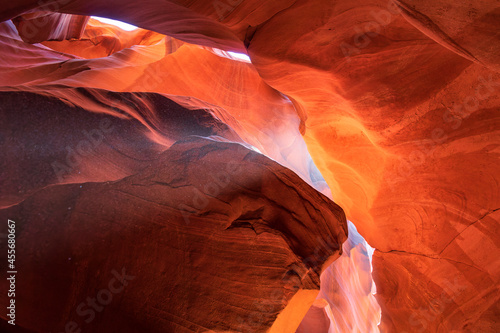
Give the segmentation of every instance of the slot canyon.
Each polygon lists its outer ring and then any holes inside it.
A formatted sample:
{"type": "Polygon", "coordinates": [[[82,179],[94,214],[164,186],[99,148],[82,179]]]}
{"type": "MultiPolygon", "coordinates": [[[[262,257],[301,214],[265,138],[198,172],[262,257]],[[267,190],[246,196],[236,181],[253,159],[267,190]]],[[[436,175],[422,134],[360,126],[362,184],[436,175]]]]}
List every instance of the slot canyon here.
{"type": "Polygon", "coordinates": [[[500,0],[359,0],[351,1],[295,0],[256,1],[252,0],[0,0],[0,274],[0,332],[52,333],[118,332],[189,333],[327,333],[500,332],[500,0]]]}

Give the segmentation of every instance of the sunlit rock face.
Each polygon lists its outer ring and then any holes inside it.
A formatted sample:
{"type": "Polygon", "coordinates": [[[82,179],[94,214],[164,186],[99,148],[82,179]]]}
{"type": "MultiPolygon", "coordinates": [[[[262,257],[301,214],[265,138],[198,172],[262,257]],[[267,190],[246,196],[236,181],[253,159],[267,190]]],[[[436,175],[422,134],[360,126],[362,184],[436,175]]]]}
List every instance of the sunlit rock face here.
{"type": "Polygon", "coordinates": [[[321,277],[321,290],[315,302],[306,315],[296,333],[318,332],[331,333],[354,332],[379,332],[378,324],[380,323],[380,308],[374,296],[376,289],[371,276],[371,257],[373,250],[359,234],[353,224],[348,220],[349,238],[343,245],[343,254],[324,271],[321,277]]]}
{"type": "MultiPolygon", "coordinates": [[[[118,102],[103,92],[135,93],[146,92],[161,94],[189,112],[200,110],[225,127],[216,132],[227,141],[240,142],[294,171],[298,176],[340,205],[365,239],[376,249],[373,255],[373,274],[382,317],[379,327],[378,303],[374,302],[367,244],[351,235],[342,256],[322,272],[320,294],[307,312],[298,331],[463,332],[500,332],[498,235],[499,181],[498,161],[500,84],[499,65],[500,5],[495,1],[398,1],[366,0],[345,2],[311,1],[276,1],[264,3],[249,1],[152,1],[135,2],[109,1],[97,4],[81,0],[63,0],[46,5],[35,1],[5,2],[1,18],[1,64],[0,89],[5,92],[22,91],[57,99],[79,110],[142,123],[141,128],[131,124],[133,134],[151,147],[135,152],[133,141],[123,132],[112,139],[129,144],[132,151],[143,156],[169,148],[177,136],[154,128],[164,111],[147,103],[118,102]],[[73,17],[64,14],[97,15],[123,20],[148,30],[123,31],[90,20],[86,30],[77,37],[78,29],[63,27],[57,33],[52,22],[73,22],[73,17]],[[36,35],[39,44],[28,44],[19,24],[29,25],[31,14],[56,11],[36,35]],[[217,56],[209,48],[249,53],[251,65],[217,56]]],[[[120,167],[133,176],[141,167],[140,163],[122,158],[120,167]]],[[[1,202],[15,203],[25,195],[13,192],[1,202]]],[[[123,171],[114,175],[118,179],[126,175],[123,171]]]]}

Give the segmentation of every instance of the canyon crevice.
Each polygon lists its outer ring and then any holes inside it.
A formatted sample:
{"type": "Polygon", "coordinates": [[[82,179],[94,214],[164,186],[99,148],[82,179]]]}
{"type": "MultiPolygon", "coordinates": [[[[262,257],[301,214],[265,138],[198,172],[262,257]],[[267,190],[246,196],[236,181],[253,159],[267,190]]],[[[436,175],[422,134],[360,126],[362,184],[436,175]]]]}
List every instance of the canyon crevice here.
{"type": "MultiPolygon", "coordinates": [[[[25,1],[2,1],[0,32],[0,123],[1,164],[0,213],[3,219],[20,219],[27,280],[47,270],[61,273],[57,279],[68,291],[53,299],[58,305],[28,320],[19,314],[19,327],[35,332],[59,329],[76,314],[73,307],[107,283],[111,270],[130,265],[129,272],[137,277],[89,330],[206,332],[244,331],[274,332],[500,332],[499,186],[500,98],[500,4],[493,0],[454,2],[447,0],[276,1],[265,3],[250,1],[89,1],[75,0],[25,1]],[[89,17],[109,17],[141,28],[128,32],[89,17]],[[236,161],[242,171],[215,181],[208,177],[236,161]],[[36,235],[67,222],[52,245],[36,235]],[[270,301],[269,288],[283,292],[267,311],[254,304],[256,300],[270,301]],[[160,251],[183,234],[186,240],[178,244],[182,256],[160,251]],[[61,266],[61,271],[38,266],[36,255],[51,258],[46,264],[61,266]],[[93,270],[102,272],[89,292],[83,290],[93,270]],[[252,62],[236,61],[227,51],[247,54],[252,62]],[[175,288],[183,301],[164,304],[175,288]],[[216,184],[219,193],[208,194],[203,184],[216,184]],[[134,255],[142,253],[147,266],[141,267],[134,255]],[[186,214],[197,223],[185,223],[186,214]],[[172,271],[173,266],[193,271],[172,271]],[[316,254],[318,246],[328,253],[316,254]],[[262,269],[271,263],[275,270],[262,269]]],[[[26,298],[19,312],[36,313],[41,305],[26,298]]],[[[40,290],[41,284],[19,278],[27,293],[40,290]]]]}

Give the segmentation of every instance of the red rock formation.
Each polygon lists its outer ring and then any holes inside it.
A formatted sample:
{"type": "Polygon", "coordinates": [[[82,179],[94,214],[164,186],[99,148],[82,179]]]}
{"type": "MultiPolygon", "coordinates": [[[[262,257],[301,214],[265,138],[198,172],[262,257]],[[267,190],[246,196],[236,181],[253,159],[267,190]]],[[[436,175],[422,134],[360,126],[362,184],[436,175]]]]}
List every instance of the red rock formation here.
{"type": "Polygon", "coordinates": [[[52,40],[56,40],[77,39],[81,37],[84,31],[89,18],[86,16],[63,14],[39,11],[22,15],[13,19],[20,37],[27,43],[37,43],[52,40]]]}
{"type": "MultiPolygon", "coordinates": [[[[98,58],[105,57],[122,50],[137,45],[153,45],[162,41],[166,36],[154,32],[149,30],[140,29],[136,29],[132,31],[125,31],[117,27],[102,23],[94,19],[90,19],[89,23],[80,38],[62,41],[46,41],[42,44],[54,50],[84,58],[98,58]]],[[[167,37],[170,46],[175,49],[183,43],[167,37]]]]}
{"type": "MultiPolygon", "coordinates": [[[[1,219],[16,218],[18,267],[24,271],[16,279],[18,326],[36,332],[47,332],[71,326],[94,332],[112,331],[129,332],[203,332],[210,331],[279,332],[295,330],[317,295],[322,268],[338,256],[339,249],[347,234],[345,215],[338,206],[303,182],[296,174],[263,156],[237,144],[195,138],[177,143],[138,173],[115,182],[87,183],[51,186],[37,192],[19,204],[0,211],[1,219]],[[92,311],[92,299],[88,295],[96,295],[97,304],[92,311]],[[121,288],[116,276],[126,274],[121,288]],[[317,243],[326,244],[317,255],[317,243]]],[[[8,302],[6,293],[1,293],[2,304],[8,302]]],[[[9,282],[3,278],[1,284],[3,291],[9,282]]],[[[2,243],[0,251],[7,252],[7,243],[2,243]]],[[[2,232],[8,228],[2,224],[2,232]]]]}
{"type": "Polygon", "coordinates": [[[500,5],[494,1],[466,2],[457,3],[447,0],[432,1],[412,0],[395,0],[394,3],[408,21],[422,32],[440,44],[465,58],[488,67],[498,72],[500,68],[500,55],[498,51],[498,47],[500,36],[498,29],[500,14],[500,5]]]}
{"type": "MultiPolygon", "coordinates": [[[[79,89],[70,95],[81,99],[88,108],[84,109],[66,103],[56,98],[25,92],[0,92],[2,103],[0,115],[0,130],[5,138],[3,144],[5,149],[0,150],[0,164],[5,176],[0,189],[0,207],[7,206],[17,203],[33,192],[49,185],[65,183],[98,182],[117,180],[134,174],[148,165],[163,151],[179,140],[189,135],[206,136],[220,136],[236,142],[241,141],[237,135],[208,110],[187,110],[161,95],[149,93],[117,93],[92,89],[79,89]],[[92,103],[99,112],[103,110],[102,101],[113,104],[113,108],[106,108],[106,112],[92,113],[92,103]]],[[[59,91],[65,93],[64,88],[59,91]]]]}
{"type": "MultiPolygon", "coordinates": [[[[253,65],[230,62],[195,46],[144,34],[110,36],[121,43],[104,43],[89,52],[89,40],[44,43],[55,49],[22,43],[12,25],[2,23],[2,90],[21,90],[47,94],[79,104],[79,99],[69,94],[61,95],[59,88],[87,87],[118,91],[150,91],[166,94],[186,108],[209,108],[246,142],[295,171],[312,184],[312,173],[300,160],[305,151],[296,139],[300,129],[312,157],[331,189],[332,197],[344,210],[370,244],[375,247],[373,270],[382,312],[381,331],[398,332],[499,331],[498,251],[496,234],[500,196],[498,185],[499,99],[499,4],[494,1],[467,2],[405,0],[401,1],[363,0],[354,2],[300,1],[277,1],[264,4],[252,1],[146,1],[124,5],[115,1],[101,3],[62,0],[51,2],[52,10],[64,13],[113,17],[194,44],[249,53],[253,65]],[[270,121],[285,125],[286,130],[268,131],[270,121]],[[143,40],[146,46],[119,50],[143,40]],[[81,59],[106,55],[113,55],[100,59],[81,59]]],[[[34,1],[4,2],[1,20],[7,20],[47,6],[34,1]]]]}

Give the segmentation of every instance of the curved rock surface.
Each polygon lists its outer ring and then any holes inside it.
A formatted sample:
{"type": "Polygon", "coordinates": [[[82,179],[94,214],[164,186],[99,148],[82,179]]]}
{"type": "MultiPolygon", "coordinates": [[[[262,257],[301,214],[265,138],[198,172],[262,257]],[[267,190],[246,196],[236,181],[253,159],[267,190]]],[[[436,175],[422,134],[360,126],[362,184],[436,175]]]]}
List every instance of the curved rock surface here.
{"type": "Polygon", "coordinates": [[[207,137],[218,136],[237,142],[241,140],[230,128],[208,110],[188,110],[159,94],[147,93],[118,93],[94,89],[82,89],[75,90],[59,89],[60,97],[65,95],[85,101],[86,109],[71,104],[63,99],[26,92],[0,92],[2,103],[0,111],[0,129],[3,138],[0,153],[1,166],[0,207],[17,203],[31,193],[49,185],[65,183],[96,182],[117,180],[135,174],[156,159],[159,153],[165,150],[175,142],[187,136],[194,135],[207,137]],[[113,103],[113,108],[108,107],[109,103],[113,103]]]}
{"type": "MultiPolygon", "coordinates": [[[[19,204],[0,211],[2,219],[17,219],[18,266],[24,269],[16,280],[18,312],[29,316],[19,315],[16,325],[35,332],[62,330],[70,324],[86,331],[155,332],[220,332],[231,331],[274,332],[293,331],[315,298],[319,288],[319,275],[326,263],[336,258],[347,233],[345,216],[340,208],[301,180],[296,174],[263,156],[237,144],[195,138],[176,143],[137,174],[114,182],[72,184],[51,186],[37,192],[19,204]],[[93,294],[98,303],[93,311],[91,300],[93,294]],[[294,304],[293,310],[287,310],[287,304],[294,304]]],[[[7,252],[7,243],[2,243],[1,250],[7,252]]],[[[8,281],[3,279],[2,289],[6,288],[8,281]]],[[[2,295],[2,305],[6,300],[6,295],[2,295]]]]}
{"type": "Polygon", "coordinates": [[[77,39],[81,38],[86,27],[89,17],[85,16],[64,14],[40,11],[22,15],[13,19],[20,37],[27,43],[37,43],[45,41],[54,40],[60,41],[70,39],[77,39]]]}
{"type": "MultiPolygon", "coordinates": [[[[279,1],[263,4],[252,1],[149,1],[117,5],[116,1],[102,3],[62,0],[51,2],[53,10],[61,13],[105,16],[121,20],[174,37],[184,42],[140,33],[111,36],[123,43],[103,43],[91,52],[88,41],[45,42],[43,46],[22,43],[12,23],[2,23],[2,61],[1,91],[21,90],[47,94],[61,98],[59,88],[81,87],[120,91],[149,91],[172,95],[172,100],[189,109],[209,108],[247,143],[295,171],[313,186],[315,170],[301,158],[306,152],[296,138],[302,134],[314,162],[330,187],[332,198],[344,209],[363,237],[375,248],[373,268],[382,314],[381,331],[396,332],[498,331],[499,306],[498,241],[495,230],[499,227],[497,211],[500,206],[498,144],[500,140],[499,91],[499,2],[491,0],[462,2],[410,0],[400,1],[362,0],[354,2],[303,1],[279,1]],[[248,53],[253,64],[234,63],[188,43],[248,53]],[[269,123],[285,125],[274,132],[269,123]]],[[[46,10],[43,4],[28,1],[3,3],[2,21],[40,10],[46,10]]],[[[313,310],[314,316],[325,319],[324,312],[313,310]]],[[[78,98],[63,96],[78,106],[78,98]]],[[[334,278],[349,280],[352,276],[334,278]]]]}

